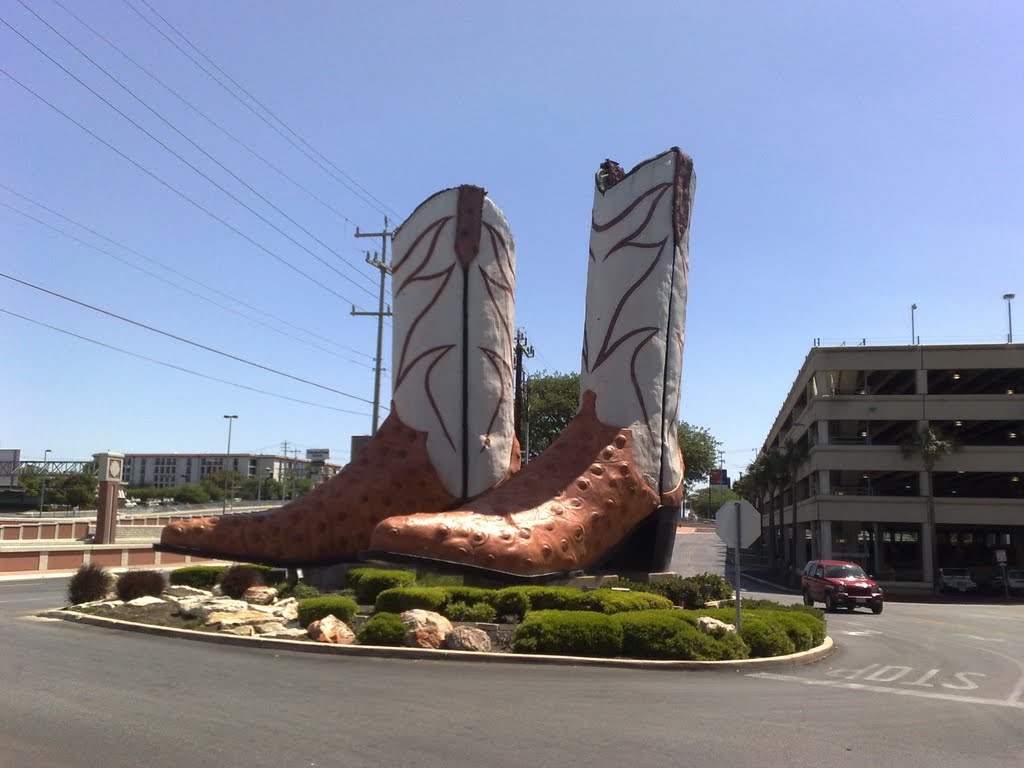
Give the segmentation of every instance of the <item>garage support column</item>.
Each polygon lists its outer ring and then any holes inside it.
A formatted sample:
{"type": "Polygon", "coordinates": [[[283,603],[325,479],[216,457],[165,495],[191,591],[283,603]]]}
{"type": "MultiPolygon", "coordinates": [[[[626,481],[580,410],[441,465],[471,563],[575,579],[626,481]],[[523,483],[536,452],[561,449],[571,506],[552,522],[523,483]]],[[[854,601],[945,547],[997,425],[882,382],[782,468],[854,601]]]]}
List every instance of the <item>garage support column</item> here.
{"type": "Polygon", "coordinates": [[[923,581],[934,588],[935,560],[935,555],[933,548],[935,540],[933,524],[927,523],[922,523],[922,539],[921,544],[923,581]]]}
{"type": "Polygon", "coordinates": [[[831,521],[827,520],[820,520],[820,558],[824,560],[832,559],[832,542],[831,521]]]}

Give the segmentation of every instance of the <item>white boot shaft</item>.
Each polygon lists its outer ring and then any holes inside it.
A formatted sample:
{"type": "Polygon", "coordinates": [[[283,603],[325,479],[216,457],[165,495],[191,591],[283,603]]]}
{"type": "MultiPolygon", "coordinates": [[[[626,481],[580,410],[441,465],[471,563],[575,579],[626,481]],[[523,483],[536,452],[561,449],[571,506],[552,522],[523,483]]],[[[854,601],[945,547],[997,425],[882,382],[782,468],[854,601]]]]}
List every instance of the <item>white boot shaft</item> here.
{"type": "Polygon", "coordinates": [[[581,392],[592,390],[597,396],[597,417],[604,424],[632,430],[634,455],[638,470],[652,489],[665,494],[681,485],[683,469],[677,436],[677,423],[687,294],[689,222],[695,186],[692,160],[676,148],[643,163],[624,176],[618,167],[608,163],[597,176],[590,248],[583,354],[580,382],[581,392]]]}
{"type": "Polygon", "coordinates": [[[465,186],[438,193],[422,203],[396,233],[393,243],[393,404],[401,420],[408,426],[428,434],[426,451],[445,488],[456,497],[471,497],[486,490],[508,475],[514,445],[512,349],[514,326],[515,254],[511,233],[502,211],[477,187],[465,186]]]}

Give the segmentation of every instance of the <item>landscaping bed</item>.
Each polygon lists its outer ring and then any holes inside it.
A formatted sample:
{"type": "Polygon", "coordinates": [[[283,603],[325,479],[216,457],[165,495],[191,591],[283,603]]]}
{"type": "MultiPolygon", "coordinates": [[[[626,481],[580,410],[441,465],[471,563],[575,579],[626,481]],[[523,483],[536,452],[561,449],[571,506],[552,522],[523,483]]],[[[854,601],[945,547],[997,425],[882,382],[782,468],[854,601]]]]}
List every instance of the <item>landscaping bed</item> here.
{"type": "Polygon", "coordinates": [[[230,568],[192,567],[170,572],[170,585],[152,571],[129,571],[116,580],[97,569],[79,571],[68,590],[81,603],[84,584],[93,590],[93,602],[69,606],[68,610],[135,623],[190,630],[344,644],[430,648],[522,654],[562,655],[609,659],[724,661],[782,656],[822,646],[826,632],[824,613],[820,609],[744,600],[740,632],[732,624],[734,607],[705,606],[704,602],[731,596],[726,580],[708,573],[686,579],[676,576],[653,583],[618,581],[590,590],[567,587],[518,586],[495,589],[467,587],[450,577],[417,578],[413,572],[364,568],[350,570],[344,591],[321,595],[309,585],[280,583],[271,589],[261,583],[276,574],[268,569],[234,566],[230,568]]]}

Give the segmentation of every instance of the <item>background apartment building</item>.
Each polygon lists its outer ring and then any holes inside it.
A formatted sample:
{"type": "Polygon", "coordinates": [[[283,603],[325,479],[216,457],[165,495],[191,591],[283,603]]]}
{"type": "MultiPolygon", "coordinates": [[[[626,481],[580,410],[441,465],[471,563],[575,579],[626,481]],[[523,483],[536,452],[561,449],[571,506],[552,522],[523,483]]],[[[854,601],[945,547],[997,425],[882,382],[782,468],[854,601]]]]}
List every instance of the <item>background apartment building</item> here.
{"type": "MultiPolygon", "coordinates": [[[[970,567],[981,584],[996,574],[995,550],[1006,550],[1010,566],[1024,567],[1024,344],[884,347],[814,347],[810,351],[765,442],[764,450],[782,450],[789,439],[806,450],[806,457],[794,473],[796,481],[758,499],[762,514],[773,508],[785,523],[778,537],[778,551],[794,552],[797,569],[813,557],[857,561],[882,581],[931,584],[939,567],[970,567]],[[922,430],[930,427],[953,442],[955,450],[935,461],[931,487],[921,454],[906,448],[922,430]]],[[[764,537],[768,537],[768,516],[763,514],[764,537]]]]}
{"type": "Polygon", "coordinates": [[[150,454],[134,453],[125,455],[123,481],[130,487],[149,487],[166,488],[180,486],[187,483],[198,483],[208,474],[226,470],[236,472],[244,478],[274,479],[281,482],[290,481],[293,475],[297,481],[309,477],[314,478],[314,483],[331,478],[340,471],[341,466],[330,462],[275,455],[233,454],[176,454],[158,453],[150,454]]]}

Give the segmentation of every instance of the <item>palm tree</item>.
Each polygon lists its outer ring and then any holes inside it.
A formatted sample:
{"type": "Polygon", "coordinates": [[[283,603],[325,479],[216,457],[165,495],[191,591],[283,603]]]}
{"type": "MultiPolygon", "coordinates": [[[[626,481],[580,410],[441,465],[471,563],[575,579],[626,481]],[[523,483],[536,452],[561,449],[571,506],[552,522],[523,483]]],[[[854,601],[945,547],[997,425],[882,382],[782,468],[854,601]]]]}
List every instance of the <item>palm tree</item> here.
{"type": "Polygon", "coordinates": [[[930,526],[933,576],[933,588],[937,590],[939,585],[936,577],[938,566],[937,536],[935,519],[933,471],[937,462],[957,449],[953,441],[944,437],[930,425],[918,429],[913,437],[901,446],[904,457],[919,456],[927,475],[928,497],[927,521],[930,526]]]}
{"type": "MultiPolygon", "coordinates": [[[[772,448],[758,457],[762,463],[764,474],[764,483],[768,496],[769,530],[768,553],[771,568],[775,568],[777,555],[778,531],[775,514],[775,498],[780,488],[784,487],[787,475],[787,468],[783,454],[776,448],[772,448]]],[[[779,526],[781,527],[782,522],[780,513],[779,526]]]]}
{"type": "Polygon", "coordinates": [[[791,490],[792,510],[790,529],[789,545],[786,551],[786,561],[787,569],[791,571],[795,570],[797,541],[796,528],[797,484],[797,473],[800,467],[806,460],[810,451],[806,442],[795,442],[787,437],[782,454],[786,470],[786,478],[787,484],[791,490]]]}

